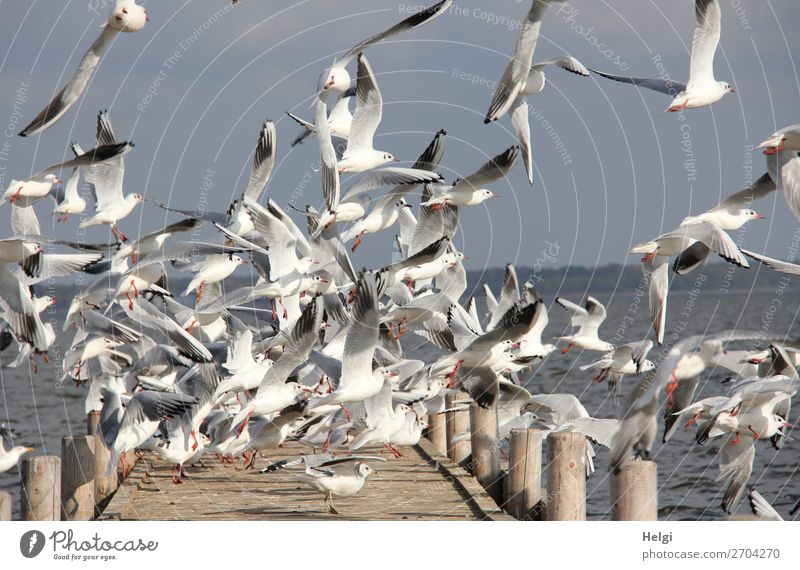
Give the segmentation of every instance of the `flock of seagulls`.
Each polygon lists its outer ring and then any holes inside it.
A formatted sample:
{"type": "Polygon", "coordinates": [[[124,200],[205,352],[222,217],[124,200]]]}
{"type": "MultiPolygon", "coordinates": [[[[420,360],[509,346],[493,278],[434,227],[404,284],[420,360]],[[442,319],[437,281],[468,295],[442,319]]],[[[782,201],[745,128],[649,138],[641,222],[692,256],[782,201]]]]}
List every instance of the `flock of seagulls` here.
{"type": "MultiPolygon", "coordinates": [[[[45,359],[58,334],[73,335],[61,364],[62,381],[88,386],[87,410],[101,410],[100,432],[112,456],[111,469],[130,470],[127,452],[149,449],[174,466],[173,483],[181,484],[186,466],[209,454],[253,468],[257,455],[287,441],[301,442],[314,453],[269,465],[261,473],[302,466],[298,478],[324,495],[329,512],[336,513],[332,498],[357,494],[384,456],[354,454],[366,446],[381,446],[395,457],[422,437],[426,415],[445,412],[444,393],[457,389],[481,406],[498,408],[499,436],[505,441],[514,427],[537,427],[546,433],[571,430],[586,436],[587,477],[593,472],[596,447],[608,448],[614,471],[631,461],[651,458],[663,409],[665,444],[681,426],[696,427],[699,446],[718,441],[722,508],[732,512],[744,494],[754,467],[755,445],[781,446],[788,436],[790,402],[800,386],[798,349],[779,342],[749,350],[732,350],[728,344],[758,337],[748,332],[728,331],[677,340],[660,361],[646,358],[664,340],[670,272],[685,275],[713,254],[746,269],[748,257],[783,273],[800,274],[800,266],[741,249],[727,233],[761,217],[750,204],[781,188],[792,211],[800,218],[800,125],[783,128],[758,145],[767,156],[767,175],[707,211],[683,220],[675,229],[634,247],[648,281],[653,337],[615,346],[601,338],[607,308],[591,295],[580,304],[560,297],[554,302],[569,313],[573,332],[554,339],[564,353],[574,350],[596,354],[580,369],[608,385],[615,400],[628,391],[618,418],[593,418],[573,393],[534,393],[519,380],[545,358],[559,358],[557,345],[547,342],[548,306],[531,283],[521,282],[510,264],[499,292],[485,285],[482,303],[464,296],[468,288],[463,255],[453,241],[462,210],[496,197],[491,185],[507,176],[521,156],[528,180],[533,181],[527,99],[545,88],[544,68],[552,64],[585,78],[593,74],[673,95],[668,111],[678,112],[714,104],[733,88],[714,79],[713,60],[721,33],[719,0],[695,0],[696,22],[688,84],[617,76],[591,70],[567,54],[532,63],[547,6],[560,0],[534,0],[487,112],[486,124],[509,114],[518,140],[467,176],[447,183],[437,171],[445,157],[446,131],[437,131],[411,167],[399,167],[393,153],[373,147],[383,114],[383,98],[367,53],[371,45],[445,17],[452,0],[443,0],[356,45],[322,72],[314,97],[314,121],[289,114],[303,129],[292,141],[320,154],[321,201],[301,208],[284,208],[278,195],[264,196],[276,159],[279,133],[271,120],[260,128],[248,185],[226,211],[202,215],[124,190],[125,158],[135,144],[116,138],[108,111],[99,112],[93,150],[72,144],[73,158],[11,183],[0,199],[11,211],[13,236],[0,241],[0,309],[20,353],[11,366],[45,359]],[[35,208],[50,197],[59,223],[85,212],[79,227],[106,225],[114,239],[111,243],[88,245],[47,238],[41,233],[35,208]],[[78,272],[91,276],[90,282],[69,302],[62,332],[42,320],[41,313],[56,300],[37,294],[37,282],[78,272]],[[119,226],[142,202],[168,210],[179,218],[164,228],[133,240],[119,226]],[[356,271],[350,256],[369,235],[396,231],[391,259],[384,266],[356,271]],[[729,370],[729,383],[715,396],[695,401],[700,376],[718,367],[729,370]],[[226,280],[243,266],[252,277],[250,286],[226,287],[226,280]],[[169,271],[185,273],[189,283],[182,291],[169,288],[169,271]],[[411,353],[406,335],[427,347],[426,358],[411,353]],[[213,236],[201,243],[192,236],[202,226],[213,236]],[[81,178],[91,192],[91,199],[78,193],[81,178]],[[421,199],[414,205],[411,195],[421,187],[421,199]],[[58,174],[69,173],[63,192],[58,174]],[[624,377],[636,379],[626,390],[624,377]]],[[[62,118],[85,92],[104,52],[116,33],[143,30],[148,16],[134,0],[120,0],[72,79],[21,134],[39,135],[62,118]]],[[[30,448],[14,446],[10,429],[0,425],[0,473],[11,468],[30,448]]],[[[771,508],[755,490],[749,500],[763,510],[771,508]]]]}

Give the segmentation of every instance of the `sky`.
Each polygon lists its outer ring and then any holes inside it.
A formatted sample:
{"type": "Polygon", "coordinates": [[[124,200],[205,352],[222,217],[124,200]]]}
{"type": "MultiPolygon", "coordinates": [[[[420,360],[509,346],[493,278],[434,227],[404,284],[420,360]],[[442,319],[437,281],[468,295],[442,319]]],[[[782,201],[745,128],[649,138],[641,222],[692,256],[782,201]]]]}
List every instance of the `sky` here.
{"type": "MultiPolygon", "coordinates": [[[[136,142],[126,159],[125,191],[141,193],[180,208],[222,211],[245,187],[259,128],[265,119],[275,120],[279,139],[275,172],[264,195],[280,203],[322,204],[315,141],[290,148],[299,127],[284,115],[288,110],[313,119],[310,103],[319,73],[350,46],[404,18],[422,2],[401,3],[396,0],[242,0],[233,8],[224,0],[146,1],[150,21],[141,32],[117,35],[82,99],[61,121],[40,136],[25,139],[14,135],[42,109],[73,72],[112,7],[108,0],[0,1],[0,115],[0,186],[67,158],[71,140],[92,147],[97,111],[107,108],[118,137],[136,142]]],[[[544,91],[529,99],[535,173],[533,186],[528,185],[521,162],[507,178],[490,186],[500,197],[464,211],[456,243],[466,255],[469,270],[514,264],[546,267],[634,262],[630,247],[676,227],[686,215],[700,213],[765,173],[764,156],[751,148],[779,127],[796,123],[800,85],[793,56],[800,44],[787,25],[800,21],[800,3],[793,0],[722,0],[722,39],[715,61],[716,76],[738,90],[709,108],[686,111],[684,118],[664,113],[670,97],[595,77],[581,78],[551,66],[544,91]]],[[[374,144],[410,165],[439,128],[448,131],[447,150],[439,172],[449,180],[466,175],[516,142],[508,117],[488,126],[482,123],[495,83],[507,62],[529,2],[456,0],[449,12],[425,26],[366,51],[384,98],[383,118],[374,144]]],[[[568,52],[589,67],[613,73],[686,80],[695,9],[691,0],[576,0],[552,5],[546,14],[534,61],[568,52]]],[[[754,204],[767,219],[753,222],[735,237],[743,246],[786,259],[797,224],[780,194],[754,204]]],[[[354,256],[355,267],[387,264],[395,230],[368,237],[354,256]]],[[[147,203],[120,224],[126,235],[136,236],[177,218],[147,203]]],[[[56,224],[49,215],[50,202],[36,205],[46,234],[74,238],[78,221],[56,224]]],[[[107,240],[107,228],[89,228],[86,240],[107,240]]]]}

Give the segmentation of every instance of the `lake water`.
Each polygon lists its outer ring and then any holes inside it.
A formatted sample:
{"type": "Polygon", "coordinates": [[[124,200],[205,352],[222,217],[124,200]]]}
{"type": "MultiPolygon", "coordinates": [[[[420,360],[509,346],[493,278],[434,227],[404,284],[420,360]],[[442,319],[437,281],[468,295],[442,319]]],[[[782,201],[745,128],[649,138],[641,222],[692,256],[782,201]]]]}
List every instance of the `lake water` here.
{"type": "MultiPolygon", "coordinates": [[[[711,333],[735,327],[739,330],[761,330],[766,337],[798,339],[797,315],[800,310],[800,295],[792,292],[791,285],[753,291],[730,291],[720,279],[704,279],[698,272],[694,290],[671,292],[669,300],[667,341],[676,330],[681,336],[706,332],[711,333]]],[[[16,369],[0,368],[0,421],[8,421],[21,434],[16,443],[35,447],[37,454],[60,454],[60,439],[64,434],[85,433],[84,399],[88,389],[72,385],[56,386],[52,361],[60,359],[71,337],[59,340],[51,355],[51,364],[40,364],[36,375],[27,367],[16,369]]],[[[656,444],[654,455],[658,465],[660,518],[678,520],[719,519],[725,517],[720,507],[722,495],[714,479],[718,472],[715,443],[701,448],[694,443],[694,431],[680,430],[667,445],[656,444]]],[[[528,388],[535,393],[569,392],[577,395],[594,417],[616,417],[618,411],[609,398],[605,384],[593,384],[590,372],[582,372],[577,368],[600,354],[575,351],[562,355],[557,351],[540,365],[528,382],[528,388]]],[[[759,441],[751,484],[756,483],[760,492],[785,516],[800,492],[800,481],[795,480],[799,443],[790,439],[778,453],[767,441],[759,441]]],[[[632,292],[594,295],[608,305],[608,319],[601,329],[601,337],[616,345],[646,338],[649,328],[646,290],[641,287],[632,292]]],[[[608,453],[599,448],[596,463],[597,473],[587,481],[587,514],[592,519],[609,518],[608,453]]],[[[549,298],[544,299],[550,305],[550,324],[545,333],[546,337],[560,336],[567,329],[568,314],[549,298]]],[[[704,374],[697,398],[723,393],[723,370],[704,374]]],[[[17,469],[0,475],[0,488],[14,491],[17,517],[19,478],[17,469]]],[[[13,359],[15,348],[11,346],[0,357],[4,365],[13,359]]],[[[623,399],[635,380],[628,376],[623,382],[623,399]]],[[[49,314],[59,329],[62,321],[59,314],[49,314]]],[[[580,295],[565,295],[569,299],[580,302],[580,295]]],[[[649,357],[657,361],[659,356],[655,348],[649,357]]],[[[740,506],[740,512],[747,511],[746,499],[740,506]]]]}

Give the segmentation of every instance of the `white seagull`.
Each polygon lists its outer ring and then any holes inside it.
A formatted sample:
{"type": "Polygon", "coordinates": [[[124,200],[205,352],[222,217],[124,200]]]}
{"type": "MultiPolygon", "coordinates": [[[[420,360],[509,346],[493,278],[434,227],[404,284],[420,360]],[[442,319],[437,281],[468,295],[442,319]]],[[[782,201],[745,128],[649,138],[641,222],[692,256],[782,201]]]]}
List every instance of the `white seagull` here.
{"type": "Polygon", "coordinates": [[[375,471],[364,461],[371,460],[385,461],[385,458],[374,456],[364,456],[354,455],[342,457],[337,457],[332,454],[304,455],[295,460],[281,461],[270,465],[260,472],[268,473],[303,463],[306,467],[305,472],[295,475],[301,480],[314,489],[325,495],[325,504],[330,514],[339,514],[333,504],[333,497],[348,497],[357,494],[362,488],[367,477],[375,471]]]}
{"type": "Polygon", "coordinates": [[[351,77],[346,67],[350,61],[365,49],[383,40],[403,32],[413,29],[431,21],[446,11],[452,5],[452,0],[443,0],[433,5],[419,10],[412,15],[384,31],[374,35],[362,41],[350,49],[329,68],[321,73],[318,94],[326,94],[331,92],[344,93],[351,87],[351,77]]]}
{"type": "Polygon", "coordinates": [[[695,0],[696,24],[693,39],[690,60],[690,75],[688,83],[684,84],[666,79],[647,79],[615,75],[592,70],[592,72],[612,80],[631,84],[674,96],[666,112],[673,112],[708,106],[720,100],[725,94],[736,92],[729,83],[714,79],[713,62],[715,53],[720,40],[721,28],[721,10],[718,0],[695,0]]]}
{"type": "Polygon", "coordinates": [[[103,25],[101,34],[84,55],[79,64],[76,73],[48,105],[20,133],[22,137],[40,133],[53,125],[77,102],[87,87],[104,53],[119,32],[135,32],[141,30],[149,19],[144,8],[136,4],[135,0],[119,0],[116,4],[106,23],[103,25]]]}
{"type": "Polygon", "coordinates": [[[586,302],[585,308],[561,297],[555,299],[557,303],[571,314],[570,326],[578,328],[577,332],[571,335],[559,337],[559,340],[563,340],[569,343],[567,347],[562,350],[562,354],[569,352],[572,348],[576,347],[586,350],[610,352],[614,350],[614,345],[600,339],[598,335],[599,328],[606,318],[606,307],[594,297],[588,296],[586,302]]]}

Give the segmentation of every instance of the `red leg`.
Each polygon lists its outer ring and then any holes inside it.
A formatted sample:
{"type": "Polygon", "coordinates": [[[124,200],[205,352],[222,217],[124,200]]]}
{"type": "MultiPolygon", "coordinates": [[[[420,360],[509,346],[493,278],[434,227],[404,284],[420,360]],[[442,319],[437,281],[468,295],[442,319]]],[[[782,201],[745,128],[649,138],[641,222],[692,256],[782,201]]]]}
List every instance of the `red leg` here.
{"type": "Polygon", "coordinates": [[[16,204],[16,203],[23,188],[23,186],[20,186],[10,200],[11,204],[16,204]]]}
{"type": "Polygon", "coordinates": [[[567,353],[571,351],[574,346],[573,342],[572,344],[571,342],[566,348],[561,351],[561,353],[562,355],[567,353]]]}
{"type": "Polygon", "coordinates": [[[446,377],[449,381],[448,388],[451,389],[455,386],[455,382],[457,375],[459,369],[463,362],[463,360],[459,360],[453,369],[446,377]]]}
{"type": "Polygon", "coordinates": [[[359,233],[355,243],[354,244],[351,249],[352,252],[355,252],[358,247],[360,246],[363,241],[363,237],[366,233],[363,231],[359,233]]]}
{"type": "Polygon", "coordinates": [[[237,436],[241,436],[241,434],[246,426],[250,418],[253,414],[253,412],[249,412],[246,416],[244,420],[241,424],[237,431],[237,436]]]}

